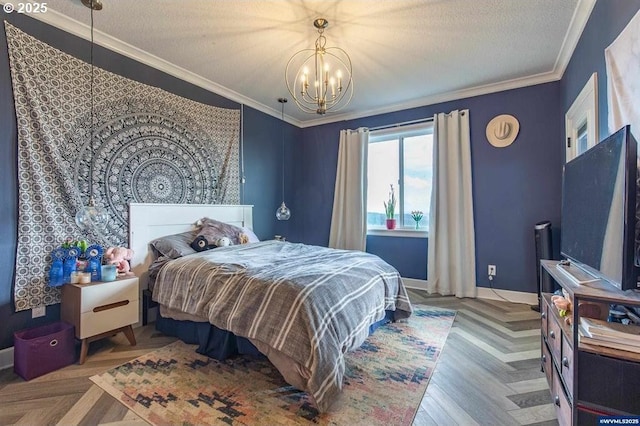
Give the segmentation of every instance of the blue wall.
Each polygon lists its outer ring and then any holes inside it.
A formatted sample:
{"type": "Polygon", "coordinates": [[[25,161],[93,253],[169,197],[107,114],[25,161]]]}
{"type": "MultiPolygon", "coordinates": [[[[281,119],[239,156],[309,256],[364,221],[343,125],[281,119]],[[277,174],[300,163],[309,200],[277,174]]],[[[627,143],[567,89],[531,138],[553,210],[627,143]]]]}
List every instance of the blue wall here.
{"type": "Polygon", "coordinates": [[[292,158],[292,150],[301,133],[301,129],[282,122],[278,119],[245,106],[244,111],[245,126],[243,136],[244,140],[245,172],[246,181],[244,196],[244,204],[254,204],[253,215],[254,230],[260,239],[272,239],[275,234],[290,237],[290,221],[279,222],[275,218],[275,213],[282,200],[282,164],[284,159],[285,194],[284,199],[292,211],[292,218],[297,216],[296,208],[292,205],[293,193],[292,182],[293,177],[292,158]],[[284,139],[284,156],[282,154],[284,139]]]}
{"type": "MultiPolygon", "coordinates": [[[[326,245],[328,241],[336,170],[339,135],[340,129],[377,126],[432,116],[436,113],[469,108],[471,129],[474,207],[476,244],[477,282],[479,286],[490,286],[486,273],[488,263],[497,265],[498,274],[492,285],[497,288],[531,292],[537,292],[533,227],[539,221],[548,220],[559,224],[559,215],[561,176],[561,118],[559,96],[559,83],[555,82],[407,110],[400,112],[304,129],[302,141],[294,149],[296,164],[296,208],[303,212],[292,222],[295,238],[310,244],[326,245]],[[513,115],[520,120],[520,133],[514,144],[501,150],[493,147],[486,141],[485,126],[494,116],[507,113],[513,115]]],[[[426,239],[379,237],[368,236],[368,250],[380,256],[398,269],[404,277],[426,279],[426,239]]]]}
{"type": "Polygon", "coordinates": [[[383,237],[368,235],[366,251],[382,258],[397,269],[403,277],[426,280],[427,276],[427,270],[425,260],[427,257],[428,241],[426,238],[406,237],[383,237]]]}
{"type": "MultiPolygon", "coordinates": [[[[596,4],[561,81],[561,93],[562,115],[567,111],[593,72],[597,72],[598,78],[598,108],[599,140],[603,139],[610,134],[608,127],[607,78],[604,51],[617,37],[640,8],[640,0],[599,0],[596,4]]],[[[564,120],[562,126],[564,140],[564,120]]],[[[634,135],[636,139],[640,139],[640,135],[634,135]]]]}
{"type": "MultiPolygon", "coordinates": [[[[3,254],[0,260],[0,349],[13,345],[13,331],[59,320],[59,305],[47,306],[47,316],[32,320],[30,310],[15,313],[12,301],[17,229],[17,140],[14,109],[4,24],[0,30],[0,149],[4,154],[0,158],[0,249],[3,254]]],[[[244,109],[244,130],[246,179],[244,203],[254,205],[254,226],[256,234],[263,239],[271,238],[275,234],[286,234],[286,224],[278,223],[275,217],[275,211],[281,200],[280,172],[282,163],[281,148],[282,122],[278,119],[249,108],[244,109]]],[[[97,66],[135,80],[164,89],[181,96],[210,105],[229,108],[240,108],[240,104],[108,50],[96,46],[94,62],[97,66]]],[[[14,13],[9,15],[3,13],[0,17],[28,33],[63,51],[85,60],[89,61],[89,45],[86,41],[26,16],[14,13]]],[[[301,130],[285,123],[286,147],[285,161],[291,163],[291,147],[301,130]]],[[[274,108],[277,104],[277,94],[274,94],[274,108]]]]}

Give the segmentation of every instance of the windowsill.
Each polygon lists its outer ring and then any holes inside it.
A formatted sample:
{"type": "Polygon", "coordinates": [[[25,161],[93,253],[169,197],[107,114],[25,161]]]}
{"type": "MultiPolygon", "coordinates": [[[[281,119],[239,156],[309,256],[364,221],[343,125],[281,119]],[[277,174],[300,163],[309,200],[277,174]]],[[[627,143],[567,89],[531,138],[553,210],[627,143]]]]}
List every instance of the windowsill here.
{"type": "Polygon", "coordinates": [[[396,237],[419,238],[428,238],[428,231],[419,229],[418,230],[406,228],[400,229],[389,230],[385,228],[369,228],[367,231],[367,235],[379,236],[388,237],[396,237]]]}

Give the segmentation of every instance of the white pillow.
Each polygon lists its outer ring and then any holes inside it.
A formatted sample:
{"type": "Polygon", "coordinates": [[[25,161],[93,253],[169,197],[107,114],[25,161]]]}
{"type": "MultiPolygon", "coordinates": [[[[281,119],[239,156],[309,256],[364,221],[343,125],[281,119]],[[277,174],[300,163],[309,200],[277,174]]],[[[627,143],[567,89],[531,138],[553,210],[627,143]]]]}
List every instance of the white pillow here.
{"type": "Polygon", "coordinates": [[[248,242],[251,243],[258,242],[260,241],[258,237],[256,235],[251,229],[246,227],[242,227],[242,232],[248,236],[248,242]]]}

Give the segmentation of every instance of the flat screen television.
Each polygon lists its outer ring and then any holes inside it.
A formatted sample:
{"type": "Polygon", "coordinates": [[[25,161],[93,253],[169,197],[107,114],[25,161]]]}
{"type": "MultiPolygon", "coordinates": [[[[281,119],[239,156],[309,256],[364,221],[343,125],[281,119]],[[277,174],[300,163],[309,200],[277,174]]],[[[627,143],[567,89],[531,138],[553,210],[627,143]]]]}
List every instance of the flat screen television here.
{"type": "Polygon", "coordinates": [[[571,262],[596,278],[604,279],[622,290],[636,289],[639,275],[637,252],[638,236],[636,228],[638,223],[637,206],[638,174],[637,144],[630,132],[630,126],[625,126],[590,149],[565,164],[563,175],[561,229],[561,254],[571,262]]]}

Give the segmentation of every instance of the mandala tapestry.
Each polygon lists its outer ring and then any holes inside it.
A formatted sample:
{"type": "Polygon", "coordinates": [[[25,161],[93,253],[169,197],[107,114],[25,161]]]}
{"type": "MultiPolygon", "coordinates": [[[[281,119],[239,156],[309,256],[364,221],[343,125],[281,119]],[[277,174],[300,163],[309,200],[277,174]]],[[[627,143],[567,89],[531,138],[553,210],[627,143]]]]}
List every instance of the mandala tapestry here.
{"type": "Polygon", "coordinates": [[[17,311],[60,302],[59,289],[47,285],[51,251],[69,237],[76,239],[82,238],[105,246],[128,245],[128,204],[132,202],[151,203],[238,204],[240,200],[239,165],[240,110],[211,107],[94,67],[93,107],[94,111],[93,140],[91,136],[91,65],[51,47],[5,22],[17,121],[18,139],[18,239],[15,282],[15,303],[17,311]],[[95,234],[80,230],[75,223],[75,212],[87,203],[92,190],[97,204],[106,209],[110,216],[108,228],[104,233],[95,234]]]}

